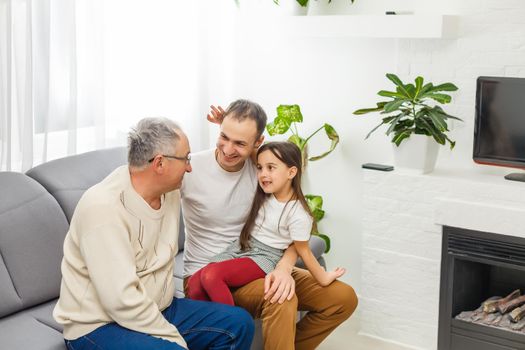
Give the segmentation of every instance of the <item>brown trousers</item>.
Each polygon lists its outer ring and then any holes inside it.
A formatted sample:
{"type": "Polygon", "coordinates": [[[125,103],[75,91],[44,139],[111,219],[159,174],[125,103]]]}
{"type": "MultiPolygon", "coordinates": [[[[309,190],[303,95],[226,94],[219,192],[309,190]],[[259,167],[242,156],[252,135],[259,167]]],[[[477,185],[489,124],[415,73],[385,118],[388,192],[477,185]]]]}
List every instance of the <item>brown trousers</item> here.
{"type": "MultiPolygon", "coordinates": [[[[263,332],[264,350],[307,350],[314,349],[338,326],[352,315],[358,304],[357,296],[352,287],[340,281],[335,281],[327,287],[320,286],[315,280],[308,270],[294,268],[292,274],[296,284],[296,294],[290,301],[286,301],[282,304],[272,303],[264,300],[264,279],[258,279],[232,292],[236,305],[244,308],[255,318],[261,319],[263,332]],[[307,311],[306,315],[296,325],[297,311],[307,311]]],[[[183,283],[186,290],[187,277],[183,283]]]]}

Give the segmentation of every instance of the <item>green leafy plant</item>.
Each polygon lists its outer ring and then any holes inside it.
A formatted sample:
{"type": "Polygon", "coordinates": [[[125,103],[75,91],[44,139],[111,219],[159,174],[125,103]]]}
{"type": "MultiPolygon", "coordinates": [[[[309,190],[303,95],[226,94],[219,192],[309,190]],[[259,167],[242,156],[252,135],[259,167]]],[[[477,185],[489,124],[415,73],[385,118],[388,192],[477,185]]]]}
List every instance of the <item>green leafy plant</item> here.
{"type": "MultiPolygon", "coordinates": [[[[323,204],[323,200],[322,196],[317,195],[307,194],[305,197],[311,212],[312,212],[315,222],[317,223],[324,218],[325,212],[322,208],[323,204]]],[[[326,246],[325,253],[329,252],[331,245],[331,241],[328,235],[319,232],[317,227],[317,230],[312,233],[322,238],[326,242],[326,246]]]]}
{"type": "MultiPolygon", "coordinates": [[[[303,122],[303,118],[299,105],[281,105],[277,107],[277,116],[272,122],[268,124],[266,128],[270,136],[281,134],[284,134],[290,131],[292,135],[288,139],[288,141],[292,142],[298,146],[303,156],[303,160],[315,161],[324,158],[334,150],[339,141],[339,136],[333,127],[326,123],[312,133],[308,137],[303,137],[299,135],[297,124],[303,122]],[[330,148],[322,154],[308,158],[307,151],[307,145],[310,139],[322,130],[324,130],[327,136],[331,141],[330,148]]],[[[305,161],[302,165],[306,165],[305,161]]]]}
{"type": "Polygon", "coordinates": [[[389,73],[385,76],[396,85],[395,91],[380,90],[378,96],[389,98],[392,100],[377,102],[376,107],[361,109],[354,111],[354,115],[361,115],[373,112],[378,112],[387,116],[383,118],[380,124],[375,127],[368,133],[367,138],[382,125],[389,125],[385,135],[393,134],[392,142],[398,146],[412,134],[426,135],[434,138],[437,143],[444,145],[448,142],[452,150],[456,144],[445,133],[449,131],[447,123],[449,119],[461,121],[461,119],[448,114],[438,105],[429,106],[428,101],[433,101],[442,104],[451,103],[451,96],[445,93],[459,90],[453,83],[443,83],[435,86],[431,83],[424,84],[424,80],[420,75],[416,78],[414,84],[405,84],[394,74],[389,73]]]}
{"type": "MultiPolygon", "coordinates": [[[[309,0],[296,0],[299,5],[303,7],[306,7],[308,3],[309,0]]],[[[274,3],[278,5],[279,4],[279,0],[273,0],[274,3]]],[[[330,3],[331,0],[329,0],[330,3]]]]}
{"type": "MultiPolygon", "coordinates": [[[[296,0],[299,4],[300,6],[305,7],[307,6],[309,0],[296,0]]],[[[279,0],[273,0],[274,3],[278,5],[279,4],[279,0]]],[[[332,1],[333,0],[328,0],[328,3],[331,3],[332,1]]],[[[355,0],[351,0],[351,1],[353,4],[355,0]]],[[[239,0],[236,0],[237,4],[239,0]]]]}
{"type": "MultiPolygon", "coordinates": [[[[298,4],[302,7],[306,7],[308,3],[309,0],[296,0],[298,4]]],[[[279,0],[273,0],[274,3],[278,5],[279,5],[279,0]]],[[[236,5],[239,6],[239,4],[240,0],[235,0],[236,5]]],[[[328,3],[331,3],[332,1],[333,0],[328,0],[328,3]]],[[[353,4],[355,0],[351,0],[351,1],[353,4]]],[[[319,0],[315,0],[317,1],[319,0]]]]}
{"type": "MultiPolygon", "coordinates": [[[[287,132],[292,133],[287,140],[297,145],[301,151],[303,162],[303,167],[307,165],[307,160],[312,161],[316,161],[325,157],[333,151],[339,142],[339,136],[336,131],[331,125],[326,123],[306,137],[302,137],[299,133],[298,124],[303,122],[303,116],[298,105],[279,105],[277,108],[277,115],[271,123],[267,124],[266,129],[270,136],[286,134],[287,132]],[[329,149],[321,154],[313,157],[308,157],[308,142],[317,134],[322,130],[325,130],[326,135],[331,142],[329,149]]],[[[322,196],[309,194],[305,196],[316,223],[320,221],[324,216],[325,212],[322,208],[323,204],[323,200],[322,196]]],[[[327,248],[325,252],[330,251],[330,238],[325,234],[316,231],[312,233],[325,240],[327,248]]]]}

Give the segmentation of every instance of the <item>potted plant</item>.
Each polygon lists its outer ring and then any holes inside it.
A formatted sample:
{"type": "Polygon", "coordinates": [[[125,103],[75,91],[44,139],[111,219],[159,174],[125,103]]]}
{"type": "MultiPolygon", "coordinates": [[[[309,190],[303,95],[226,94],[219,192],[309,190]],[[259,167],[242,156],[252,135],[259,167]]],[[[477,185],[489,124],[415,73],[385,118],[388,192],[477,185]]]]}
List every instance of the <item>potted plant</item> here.
{"type": "MultiPolygon", "coordinates": [[[[333,127],[326,123],[310,134],[309,136],[303,137],[299,134],[298,123],[303,123],[303,118],[299,105],[279,105],[277,108],[277,116],[271,123],[267,124],[266,129],[270,136],[281,135],[290,132],[289,141],[297,145],[301,151],[303,162],[303,170],[306,166],[308,161],[316,161],[325,157],[333,151],[339,142],[339,136],[333,127]],[[308,143],[319,131],[324,130],[326,135],[331,142],[329,149],[321,154],[316,156],[308,157],[308,143]]],[[[318,195],[307,194],[305,196],[316,223],[320,221],[324,216],[325,212],[322,208],[323,204],[323,198],[318,195]]],[[[312,233],[325,240],[327,248],[325,252],[330,251],[330,239],[328,235],[316,231],[312,233]]]]}
{"type": "Polygon", "coordinates": [[[373,112],[379,112],[384,116],[379,124],[370,131],[365,139],[383,125],[388,125],[386,135],[392,136],[392,142],[395,146],[394,151],[395,162],[398,167],[411,169],[423,173],[431,172],[434,168],[440,145],[449,144],[452,150],[456,143],[447,136],[448,128],[447,122],[451,119],[461,121],[461,119],[448,114],[437,104],[446,104],[451,102],[451,96],[445,93],[454,91],[458,89],[453,83],[444,83],[437,85],[430,83],[424,83],[424,79],[420,75],[416,78],[414,84],[405,84],[394,74],[389,73],[385,76],[396,85],[395,91],[380,90],[378,96],[386,97],[392,100],[378,102],[376,107],[355,110],[354,115],[361,115],[373,112]],[[428,102],[435,102],[431,106],[428,102]]]}
{"type": "MultiPolygon", "coordinates": [[[[340,0],[340,4],[337,4],[337,0],[333,7],[331,7],[332,0],[313,0],[311,1],[306,1],[308,6],[308,16],[326,15],[330,15],[339,14],[340,11],[343,10],[343,4],[346,3],[342,0],[340,0]]],[[[355,0],[351,0],[351,4],[353,4],[355,0]]]]}
{"type": "MultiPolygon", "coordinates": [[[[309,0],[273,0],[275,4],[286,4],[287,8],[288,7],[296,8],[295,9],[296,12],[293,14],[305,15],[307,11],[307,7],[309,3],[309,0]],[[295,7],[293,4],[290,3],[295,3],[295,7]]],[[[333,0],[328,0],[326,1],[330,4],[333,0]]],[[[352,4],[356,0],[351,0],[352,4]]],[[[316,0],[314,1],[318,1],[320,0],[316,0]]]]}
{"type": "MultiPolygon", "coordinates": [[[[310,0],[272,0],[277,5],[281,5],[283,14],[296,15],[307,15],[307,7],[310,0]]],[[[235,0],[238,6],[241,0],[235,0]]],[[[329,4],[333,0],[327,0],[329,4]]],[[[352,4],[356,0],[351,0],[352,4]]],[[[319,0],[314,0],[317,1],[319,0]]]]}

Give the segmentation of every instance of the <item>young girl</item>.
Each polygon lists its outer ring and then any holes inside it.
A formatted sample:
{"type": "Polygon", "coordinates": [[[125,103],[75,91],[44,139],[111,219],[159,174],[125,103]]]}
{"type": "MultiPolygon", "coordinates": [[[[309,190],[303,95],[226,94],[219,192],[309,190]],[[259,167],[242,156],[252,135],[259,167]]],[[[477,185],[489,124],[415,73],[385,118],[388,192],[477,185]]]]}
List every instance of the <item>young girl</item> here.
{"type": "Polygon", "coordinates": [[[295,144],[287,142],[269,142],[260,147],[257,153],[257,173],[259,185],[257,189],[250,213],[238,239],[223,252],[212,258],[212,262],[192,275],[188,282],[188,297],[198,300],[209,300],[226,304],[235,305],[229,288],[242,286],[254,280],[265,277],[267,273],[273,271],[288,246],[293,243],[298,254],[303,260],[306,266],[320,285],[326,286],[345,273],[345,269],[340,268],[327,272],[321,267],[311,251],[308,243],[312,229],[313,219],[301,189],[301,152],[295,144]]]}

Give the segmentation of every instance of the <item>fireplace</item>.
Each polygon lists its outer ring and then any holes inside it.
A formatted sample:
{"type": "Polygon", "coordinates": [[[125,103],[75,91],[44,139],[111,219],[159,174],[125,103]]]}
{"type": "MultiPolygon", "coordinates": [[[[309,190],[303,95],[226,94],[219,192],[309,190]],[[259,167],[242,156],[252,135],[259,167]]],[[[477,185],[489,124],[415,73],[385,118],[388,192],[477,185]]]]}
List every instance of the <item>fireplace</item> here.
{"type": "Polygon", "coordinates": [[[517,289],[521,289],[521,294],[525,294],[525,238],[475,231],[447,226],[443,226],[443,236],[440,289],[438,350],[498,350],[525,349],[525,328],[512,330],[503,328],[498,325],[488,325],[465,321],[456,317],[462,313],[478,309],[484,301],[497,296],[504,297],[517,289]]]}

